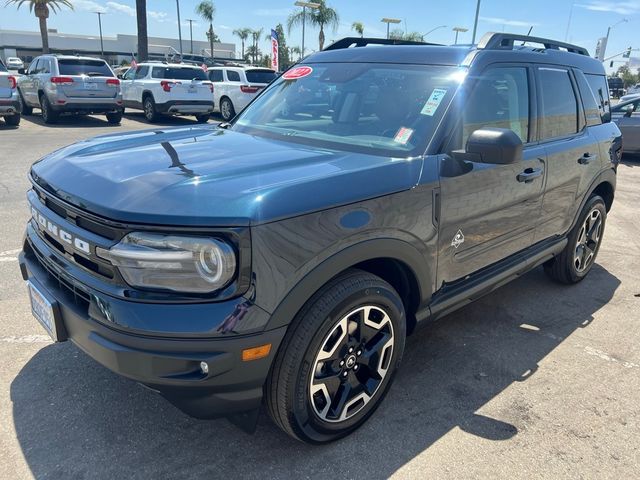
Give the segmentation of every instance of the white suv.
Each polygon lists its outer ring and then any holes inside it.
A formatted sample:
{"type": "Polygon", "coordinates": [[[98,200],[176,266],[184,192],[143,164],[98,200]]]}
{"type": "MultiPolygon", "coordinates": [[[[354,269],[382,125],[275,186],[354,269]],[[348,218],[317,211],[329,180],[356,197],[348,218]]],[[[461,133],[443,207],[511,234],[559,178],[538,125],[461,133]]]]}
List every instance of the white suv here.
{"type": "Polygon", "coordinates": [[[231,120],[238,112],[242,111],[255,96],[273,80],[278,76],[272,69],[253,67],[224,67],[212,67],[208,69],[209,78],[214,84],[214,95],[213,95],[215,106],[225,121],[231,120]]]}
{"type": "Polygon", "coordinates": [[[161,114],[182,115],[194,115],[199,123],[207,122],[213,110],[213,84],[208,80],[207,75],[202,68],[191,65],[147,62],[138,64],[136,68],[130,68],[123,77],[121,84],[124,106],[128,108],[143,109],[145,118],[150,122],[156,122],[161,114]]]}

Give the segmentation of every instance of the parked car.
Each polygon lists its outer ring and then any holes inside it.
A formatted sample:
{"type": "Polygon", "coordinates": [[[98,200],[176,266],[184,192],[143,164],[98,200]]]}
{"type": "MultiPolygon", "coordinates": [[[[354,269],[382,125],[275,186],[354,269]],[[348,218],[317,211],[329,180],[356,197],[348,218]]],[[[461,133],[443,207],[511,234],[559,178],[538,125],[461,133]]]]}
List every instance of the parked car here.
{"type": "Polygon", "coordinates": [[[640,95],[636,95],[635,97],[620,103],[611,108],[612,119],[618,126],[622,133],[623,139],[624,151],[636,154],[640,152],[640,95]]]}
{"type": "Polygon", "coordinates": [[[111,125],[120,123],[123,109],[120,82],[104,60],[88,57],[61,55],[44,55],[33,59],[27,72],[18,79],[18,89],[22,105],[22,114],[31,116],[33,108],[40,108],[45,123],[49,124],[56,123],[60,115],[67,114],[75,115],[82,114],[104,114],[111,125]]]}
{"type": "Polygon", "coordinates": [[[6,62],[6,66],[8,70],[16,70],[16,71],[24,68],[24,64],[22,60],[20,58],[16,57],[7,57],[6,62]]]}
{"type": "Polygon", "coordinates": [[[623,96],[619,99],[619,101],[618,105],[624,103],[629,102],[627,101],[639,98],[640,98],[640,93],[630,93],[632,94],[627,94],[623,96]]]}
{"type": "Polygon", "coordinates": [[[5,123],[10,126],[18,126],[21,120],[20,113],[20,106],[19,97],[17,91],[17,81],[15,76],[9,73],[4,63],[0,59],[0,117],[4,118],[5,123]]]}
{"type": "Polygon", "coordinates": [[[129,69],[123,77],[122,83],[124,106],[128,108],[143,110],[146,120],[150,122],[156,122],[162,114],[177,115],[194,115],[197,121],[201,123],[207,122],[213,110],[213,84],[209,81],[206,73],[202,68],[191,65],[154,62],[139,63],[136,68],[129,69]]]}
{"type": "Polygon", "coordinates": [[[603,65],[578,46],[528,36],[496,33],[487,35],[475,46],[404,45],[398,40],[346,38],[309,57],[277,79],[231,122],[199,127],[160,129],[102,136],[58,150],[31,166],[29,199],[31,216],[19,261],[36,317],[56,342],[71,339],[83,351],[117,373],[151,387],[187,413],[202,419],[227,416],[247,430],[254,429],[263,400],[273,421],[292,437],[318,445],[346,436],[362,425],[382,402],[400,365],[407,335],[540,265],[555,282],[572,285],[585,279],[595,263],[614,196],[621,140],[619,128],[609,120],[607,79],[603,65]],[[284,102],[315,102],[314,90],[334,92],[331,110],[316,116],[304,113],[283,116],[284,102]]]}
{"type": "Polygon", "coordinates": [[[208,72],[209,78],[214,83],[214,101],[215,107],[225,121],[231,120],[238,112],[242,111],[255,96],[272,81],[277,77],[276,72],[270,69],[255,67],[239,67],[224,66],[220,67],[211,67],[208,72]]]}

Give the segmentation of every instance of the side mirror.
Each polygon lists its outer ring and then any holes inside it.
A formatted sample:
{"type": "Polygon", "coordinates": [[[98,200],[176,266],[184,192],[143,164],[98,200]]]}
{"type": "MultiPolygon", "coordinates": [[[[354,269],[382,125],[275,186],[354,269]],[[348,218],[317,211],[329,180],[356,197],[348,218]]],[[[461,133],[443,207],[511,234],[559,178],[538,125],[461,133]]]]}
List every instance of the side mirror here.
{"type": "Polygon", "coordinates": [[[25,74],[25,70],[24,68],[20,68],[19,70],[18,68],[18,74],[23,75],[25,74]]]}
{"type": "Polygon", "coordinates": [[[121,73],[118,73],[117,76],[118,79],[123,79],[124,77],[125,76],[121,73]]]}
{"type": "Polygon", "coordinates": [[[487,127],[475,131],[470,135],[467,141],[465,150],[462,152],[453,152],[456,157],[469,161],[478,163],[497,164],[510,164],[520,161],[522,157],[523,143],[516,133],[509,129],[487,127]]]}
{"type": "Polygon", "coordinates": [[[632,104],[628,105],[627,105],[624,110],[625,113],[624,114],[625,117],[631,117],[634,111],[634,105],[632,104]]]}

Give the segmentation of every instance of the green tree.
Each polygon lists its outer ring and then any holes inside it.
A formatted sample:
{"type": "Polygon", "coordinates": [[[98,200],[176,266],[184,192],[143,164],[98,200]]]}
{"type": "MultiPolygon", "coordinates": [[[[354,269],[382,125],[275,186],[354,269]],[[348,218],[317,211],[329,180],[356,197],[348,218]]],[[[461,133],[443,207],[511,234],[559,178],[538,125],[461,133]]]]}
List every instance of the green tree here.
{"type": "MultiPolygon", "coordinates": [[[[325,0],[318,0],[314,3],[319,3],[319,8],[315,9],[306,9],[306,23],[319,28],[319,34],[318,38],[319,44],[319,50],[324,49],[325,37],[324,27],[330,27],[335,32],[339,23],[339,16],[336,10],[327,6],[325,0]]],[[[303,9],[290,15],[287,21],[288,33],[291,34],[291,29],[295,26],[301,25],[305,16],[305,10],[303,9]]]]}
{"type": "Polygon", "coordinates": [[[259,28],[261,29],[251,31],[251,35],[253,43],[253,50],[252,63],[257,65],[261,53],[259,47],[259,41],[263,34],[264,30],[263,28],[259,28]]]}
{"type": "Polygon", "coordinates": [[[628,65],[621,65],[618,69],[615,75],[619,77],[623,80],[625,88],[629,86],[634,85],[640,83],[640,79],[638,73],[634,74],[629,68],[628,65]]]}
{"type": "Polygon", "coordinates": [[[362,22],[356,21],[354,23],[353,21],[351,28],[362,38],[364,35],[364,25],[362,22]]]}
{"type": "Polygon", "coordinates": [[[148,58],[148,42],[147,23],[146,0],[136,0],[136,15],[137,31],[138,53],[138,61],[146,61],[148,58]]]}
{"type": "Polygon", "coordinates": [[[63,7],[67,7],[73,10],[73,3],[69,0],[6,0],[5,5],[16,4],[18,9],[25,4],[29,5],[29,10],[38,18],[42,42],[42,53],[49,53],[49,45],[47,23],[50,12],[56,13],[63,7]]]}
{"type": "Polygon", "coordinates": [[[212,0],[202,0],[196,7],[195,11],[201,18],[209,23],[209,29],[207,35],[210,45],[210,50],[211,58],[215,57],[214,56],[214,41],[216,40],[216,36],[213,29],[213,19],[215,15],[216,11],[215,7],[212,0]]]}
{"type": "Polygon", "coordinates": [[[249,37],[252,31],[250,28],[243,28],[237,29],[232,31],[232,33],[241,39],[241,58],[245,58],[245,42],[249,37]]]}
{"type": "Polygon", "coordinates": [[[395,29],[389,33],[389,38],[392,39],[398,40],[415,41],[417,42],[422,41],[422,35],[417,32],[413,32],[409,33],[405,32],[401,29],[395,29]]]}

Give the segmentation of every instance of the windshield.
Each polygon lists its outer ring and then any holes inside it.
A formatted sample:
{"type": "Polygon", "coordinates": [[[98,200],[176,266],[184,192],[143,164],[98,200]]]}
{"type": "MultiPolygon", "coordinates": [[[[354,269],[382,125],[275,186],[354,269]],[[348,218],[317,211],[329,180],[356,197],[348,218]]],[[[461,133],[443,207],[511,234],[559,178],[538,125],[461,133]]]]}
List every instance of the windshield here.
{"type": "Polygon", "coordinates": [[[153,67],[152,74],[153,78],[161,79],[182,80],[208,80],[207,75],[201,68],[193,68],[189,67],[185,68],[179,67],[153,67]]]}
{"type": "Polygon", "coordinates": [[[77,75],[98,76],[113,77],[113,73],[109,67],[104,61],[98,60],[72,59],[58,59],[59,75],[77,75]]]}
{"type": "Polygon", "coordinates": [[[246,70],[245,72],[247,79],[248,83],[263,83],[268,84],[277,77],[274,71],[268,70],[246,70]]]}
{"type": "Polygon", "coordinates": [[[240,114],[232,128],[240,132],[319,147],[389,156],[410,156],[422,154],[438,123],[466,71],[457,67],[388,64],[324,63],[296,67],[286,72],[240,114]]]}

